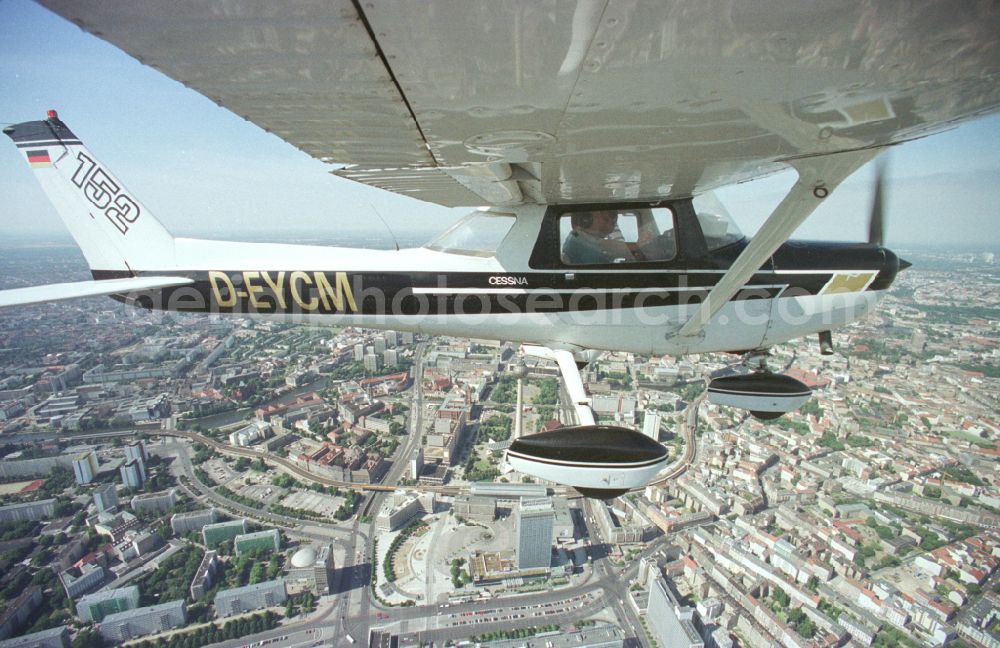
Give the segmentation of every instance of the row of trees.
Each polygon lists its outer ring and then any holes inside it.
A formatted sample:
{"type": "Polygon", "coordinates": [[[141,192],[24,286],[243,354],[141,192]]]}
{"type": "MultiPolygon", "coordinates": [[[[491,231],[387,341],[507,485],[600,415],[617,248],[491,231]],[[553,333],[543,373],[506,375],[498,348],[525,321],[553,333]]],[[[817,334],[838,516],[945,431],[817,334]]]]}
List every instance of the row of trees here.
{"type": "Polygon", "coordinates": [[[484,443],[491,439],[495,441],[504,441],[509,439],[512,423],[510,417],[502,415],[495,415],[480,423],[478,429],[476,439],[476,443],[484,443]]]}
{"type": "Polygon", "coordinates": [[[465,560],[461,558],[456,558],[452,560],[450,570],[451,579],[453,586],[457,589],[464,586],[471,581],[471,577],[468,572],[469,571],[463,569],[465,562],[465,560]]]}
{"type": "Polygon", "coordinates": [[[229,563],[230,567],[225,572],[224,581],[227,587],[238,587],[272,580],[280,574],[284,556],[270,550],[258,548],[241,554],[233,558],[229,563]]]}
{"type": "Polygon", "coordinates": [[[203,554],[199,548],[185,545],[182,549],[160,563],[159,567],[141,576],[136,583],[139,587],[140,595],[140,607],[179,599],[186,599],[189,595],[188,587],[192,580],[203,558],[203,554]]]}
{"type": "Polygon", "coordinates": [[[474,635],[471,640],[478,643],[484,643],[504,639],[520,639],[534,636],[541,633],[556,632],[561,629],[561,625],[552,624],[544,626],[524,628],[512,630],[495,631],[481,635],[474,635]]]}
{"type": "Polygon", "coordinates": [[[56,572],[48,566],[35,572],[30,581],[30,585],[36,585],[42,588],[43,594],[41,606],[34,612],[32,617],[29,621],[30,626],[24,630],[25,634],[41,631],[63,625],[71,621],[73,616],[72,603],[67,597],[56,572]]]}
{"type": "Polygon", "coordinates": [[[825,430],[818,441],[818,445],[829,448],[836,451],[840,451],[845,449],[846,445],[837,438],[831,430],[825,430]]]}
{"type": "Polygon", "coordinates": [[[533,404],[540,405],[556,405],[559,400],[559,381],[554,378],[546,378],[537,382],[538,391],[532,399],[533,404]]]}
{"type": "Polygon", "coordinates": [[[490,397],[491,400],[498,403],[516,403],[516,378],[505,375],[499,377],[496,384],[493,388],[490,397]]]}
{"type": "Polygon", "coordinates": [[[337,381],[342,380],[353,380],[365,377],[366,371],[363,362],[355,361],[343,364],[336,366],[329,375],[329,379],[337,381]]]}
{"type": "Polygon", "coordinates": [[[699,396],[705,390],[706,386],[703,381],[697,381],[692,383],[688,383],[682,390],[680,394],[681,400],[687,402],[691,402],[699,396]]]}
{"type": "MultiPolygon", "coordinates": [[[[545,378],[544,379],[526,381],[531,385],[537,387],[537,391],[532,399],[532,403],[538,405],[554,405],[558,403],[559,395],[559,381],[554,378],[545,378]]],[[[517,380],[514,376],[505,375],[498,378],[490,396],[491,400],[497,403],[516,403],[516,386],[517,380]]]]}
{"type": "Polygon", "coordinates": [[[303,487],[303,485],[291,476],[285,473],[282,473],[272,478],[272,485],[284,488],[303,487]]]}
{"type": "Polygon", "coordinates": [[[467,461],[464,467],[464,478],[470,481],[490,481],[501,474],[499,469],[495,466],[485,461],[479,460],[475,452],[471,452],[467,461]]]}
{"type": "Polygon", "coordinates": [[[192,447],[195,453],[191,463],[199,465],[209,460],[215,455],[214,451],[207,446],[199,442],[195,442],[192,447]]]}
{"type": "Polygon", "coordinates": [[[36,536],[41,526],[40,522],[25,520],[8,522],[0,527],[0,542],[4,542],[21,538],[31,538],[36,536]]]}
{"type": "MultiPolygon", "coordinates": [[[[253,499],[239,494],[224,486],[215,486],[216,493],[223,497],[238,503],[249,508],[256,509],[260,508],[261,504],[259,501],[253,499]]],[[[198,476],[204,481],[203,477],[200,475],[198,476]]]]}
{"type": "Polygon", "coordinates": [[[51,470],[41,487],[34,492],[39,499],[44,499],[54,497],[63,493],[65,489],[75,484],[75,478],[72,470],[61,466],[57,466],[51,470]]]}
{"type": "Polygon", "coordinates": [[[308,614],[314,610],[315,606],[315,599],[312,592],[306,590],[306,592],[294,595],[286,600],[285,613],[286,619],[295,615],[297,610],[299,614],[308,614]]]}
{"type": "Polygon", "coordinates": [[[393,562],[394,555],[406,540],[417,532],[426,531],[428,528],[427,524],[420,520],[413,520],[396,536],[390,546],[383,563],[383,573],[387,581],[394,582],[396,578],[393,562]]]}
{"type": "Polygon", "coordinates": [[[325,521],[325,517],[314,512],[303,509],[286,506],[275,502],[268,507],[270,511],[278,515],[306,520],[325,521]]]}
{"type": "Polygon", "coordinates": [[[266,464],[262,458],[257,458],[252,461],[246,457],[239,457],[236,461],[233,467],[236,472],[245,472],[249,469],[259,472],[266,472],[268,468],[266,464]]]}
{"type": "Polygon", "coordinates": [[[358,504],[360,503],[362,496],[353,490],[348,490],[344,502],[334,514],[334,518],[340,521],[348,519],[353,515],[358,504]]]}
{"type": "Polygon", "coordinates": [[[774,588],[771,593],[770,597],[772,610],[778,615],[786,618],[788,623],[792,626],[799,635],[807,639],[812,638],[816,633],[816,628],[814,622],[799,608],[789,609],[791,602],[790,596],[780,588],[774,588]]]}
{"type": "Polygon", "coordinates": [[[879,524],[877,519],[873,516],[867,518],[866,522],[866,526],[873,529],[879,537],[881,539],[888,540],[898,536],[899,530],[889,526],[879,524]]]}

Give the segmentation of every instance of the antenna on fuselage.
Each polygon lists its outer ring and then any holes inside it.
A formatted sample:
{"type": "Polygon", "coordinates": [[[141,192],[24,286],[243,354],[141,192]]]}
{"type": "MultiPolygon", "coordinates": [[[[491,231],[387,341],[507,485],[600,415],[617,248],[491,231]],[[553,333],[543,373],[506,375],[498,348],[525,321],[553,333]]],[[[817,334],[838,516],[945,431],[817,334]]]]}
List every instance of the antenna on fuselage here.
{"type": "Polygon", "coordinates": [[[389,233],[393,240],[395,247],[395,251],[400,251],[400,247],[396,238],[393,232],[381,215],[371,202],[369,204],[370,206],[389,233]]]}

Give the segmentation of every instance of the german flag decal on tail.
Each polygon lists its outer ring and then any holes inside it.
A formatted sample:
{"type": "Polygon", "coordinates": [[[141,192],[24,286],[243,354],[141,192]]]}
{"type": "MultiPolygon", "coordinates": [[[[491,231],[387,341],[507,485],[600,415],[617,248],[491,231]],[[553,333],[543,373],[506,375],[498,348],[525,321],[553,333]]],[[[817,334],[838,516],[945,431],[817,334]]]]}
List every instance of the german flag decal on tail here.
{"type": "Polygon", "coordinates": [[[44,168],[51,167],[52,163],[49,154],[47,150],[31,150],[26,152],[29,165],[33,168],[44,168]]]}

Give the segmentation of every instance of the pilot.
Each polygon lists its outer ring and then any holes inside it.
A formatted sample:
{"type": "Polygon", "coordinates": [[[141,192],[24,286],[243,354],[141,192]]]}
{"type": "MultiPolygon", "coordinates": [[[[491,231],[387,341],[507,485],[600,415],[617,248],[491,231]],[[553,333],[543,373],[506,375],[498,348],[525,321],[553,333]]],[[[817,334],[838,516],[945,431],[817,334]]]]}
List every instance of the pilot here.
{"type": "Polygon", "coordinates": [[[619,259],[631,259],[632,256],[625,242],[613,236],[617,231],[617,213],[612,211],[593,211],[573,214],[571,218],[572,230],[563,245],[562,253],[565,261],[571,264],[601,264],[612,263],[619,259]]]}

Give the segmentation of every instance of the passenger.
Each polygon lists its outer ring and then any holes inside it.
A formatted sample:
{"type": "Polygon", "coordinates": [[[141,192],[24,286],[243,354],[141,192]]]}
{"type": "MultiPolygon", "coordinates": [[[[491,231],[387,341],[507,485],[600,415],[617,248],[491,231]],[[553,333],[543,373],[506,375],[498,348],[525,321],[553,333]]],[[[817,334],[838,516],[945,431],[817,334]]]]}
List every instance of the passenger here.
{"type": "Polygon", "coordinates": [[[617,259],[629,260],[633,258],[626,243],[612,236],[617,230],[617,213],[612,211],[596,211],[573,214],[571,218],[572,230],[563,245],[562,254],[566,263],[577,265],[614,263],[617,259]]]}

